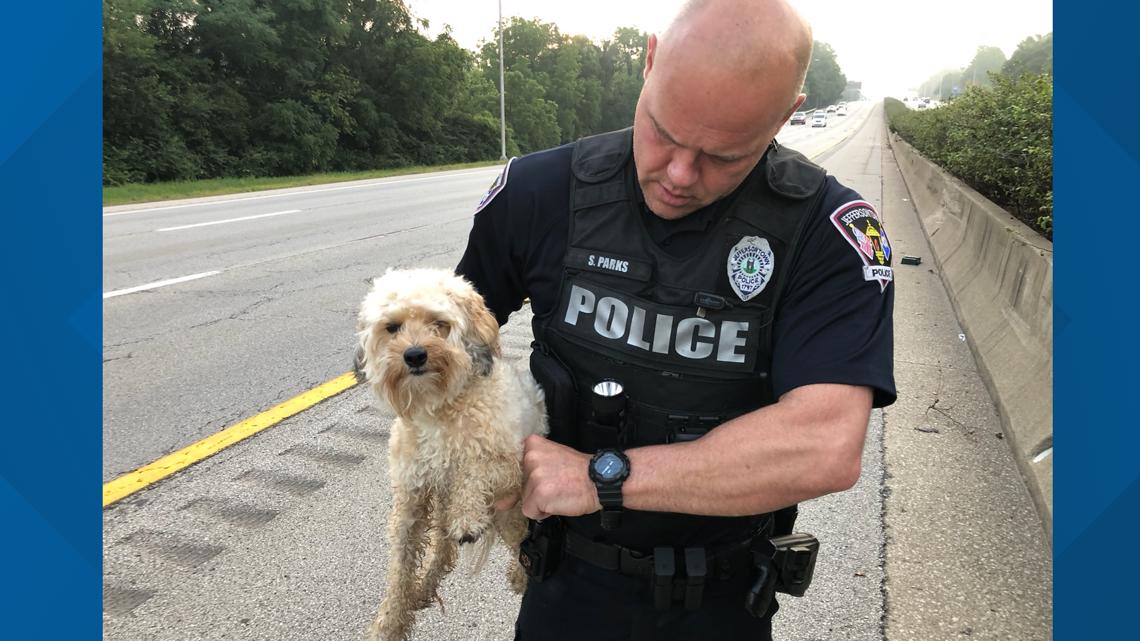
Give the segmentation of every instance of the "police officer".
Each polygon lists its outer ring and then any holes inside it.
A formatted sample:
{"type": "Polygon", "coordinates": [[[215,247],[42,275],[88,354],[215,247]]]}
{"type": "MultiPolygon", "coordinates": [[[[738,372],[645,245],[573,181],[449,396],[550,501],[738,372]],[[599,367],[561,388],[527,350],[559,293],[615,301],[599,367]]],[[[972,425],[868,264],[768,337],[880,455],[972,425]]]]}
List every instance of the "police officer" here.
{"type": "Polygon", "coordinates": [[[768,639],[775,602],[771,598],[772,536],[790,532],[789,505],[851,487],[857,479],[870,410],[893,403],[891,246],[874,207],[799,154],[774,142],[774,135],[806,98],[800,91],[811,55],[811,27],[782,0],[708,0],[688,2],[661,37],[649,36],[644,79],[632,127],[511,160],[478,207],[466,251],[456,271],[474,282],[501,324],[529,298],[534,315],[532,370],[545,389],[552,428],[550,438],[529,437],[525,444],[522,510],[536,524],[527,559],[533,573],[516,625],[516,639],[768,639]]]}

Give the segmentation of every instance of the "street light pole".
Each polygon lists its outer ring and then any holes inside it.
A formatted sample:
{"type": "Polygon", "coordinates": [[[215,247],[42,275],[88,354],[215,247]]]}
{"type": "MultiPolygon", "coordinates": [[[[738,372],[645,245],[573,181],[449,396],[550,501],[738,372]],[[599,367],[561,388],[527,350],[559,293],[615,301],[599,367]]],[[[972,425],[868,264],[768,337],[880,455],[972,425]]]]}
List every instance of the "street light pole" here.
{"type": "Polygon", "coordinates": [[[501,131],[501,160],[507,160],[506,149],[505,108],[505,92],[504,75],[503,50],[502,0],[499,0],[499,16],[498,21],[499,33],[500,91],[500,109],[501,131]]]}

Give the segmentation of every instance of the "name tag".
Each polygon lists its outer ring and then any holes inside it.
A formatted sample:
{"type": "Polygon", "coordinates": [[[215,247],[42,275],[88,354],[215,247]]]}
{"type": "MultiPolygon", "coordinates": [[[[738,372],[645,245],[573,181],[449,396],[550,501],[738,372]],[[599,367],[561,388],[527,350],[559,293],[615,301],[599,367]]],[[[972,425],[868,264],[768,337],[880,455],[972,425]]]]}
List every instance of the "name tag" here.
{"type": "Polygon", "coordinates": [[[648,282],[652,274],[652,266],[649,262],[634,259],[614,253],[577,248],[570,248],[567,253],[565,264],[569,267],[581,270],[607,274],[628,278],[643,282],[648,282]]]}

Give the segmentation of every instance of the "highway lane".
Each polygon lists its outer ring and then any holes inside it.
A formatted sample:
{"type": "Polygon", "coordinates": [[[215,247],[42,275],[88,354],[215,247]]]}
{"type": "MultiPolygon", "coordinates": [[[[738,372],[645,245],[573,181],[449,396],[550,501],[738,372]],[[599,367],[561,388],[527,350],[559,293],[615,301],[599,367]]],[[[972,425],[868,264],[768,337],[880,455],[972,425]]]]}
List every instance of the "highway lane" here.
{"type": "Polygon", "coordinates": [[[104,482],[187,445],[349,370],[356,306],[366,290],[365,280],[391,266],[454,266],[470,225],[471,211],[496,174],[495,168],[430,176],[431,180],[400,179],[341,190],[313,189],[257,200],[219,200],[203,206],[111,209],[104,215],[104,288],[105,294],[166,279],[217,271],[213,276],[104,299],[104,482]],[[159,232],[165,228],[213,222],[290,210],[298,213],[159,232]]]}
{"type": "Polygon", "coordinates": [[[475,169],[237,195],[230,197],[110,208],[104,211],[104,290],[111,291],[159,280],[223,268],[231,268],[366,239],[379,234],[390,234],[467,215],[498,171],[498,167],[475,169]]]}

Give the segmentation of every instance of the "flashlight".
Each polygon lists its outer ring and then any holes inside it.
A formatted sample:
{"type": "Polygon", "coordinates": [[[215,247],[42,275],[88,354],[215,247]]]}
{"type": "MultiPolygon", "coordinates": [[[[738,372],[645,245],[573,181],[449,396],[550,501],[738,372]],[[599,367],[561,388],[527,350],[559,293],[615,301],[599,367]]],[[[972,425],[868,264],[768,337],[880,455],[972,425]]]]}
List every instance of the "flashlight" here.
{"type": "Polygon", "coordinates": [[[610,427],[620,427],[621,418],[626,406],[626,399],[623,386],[620,382],[612,379],[603,379],[594,385],[592,389],[592,400],[591,405],[596,423],[610,427]]]}

